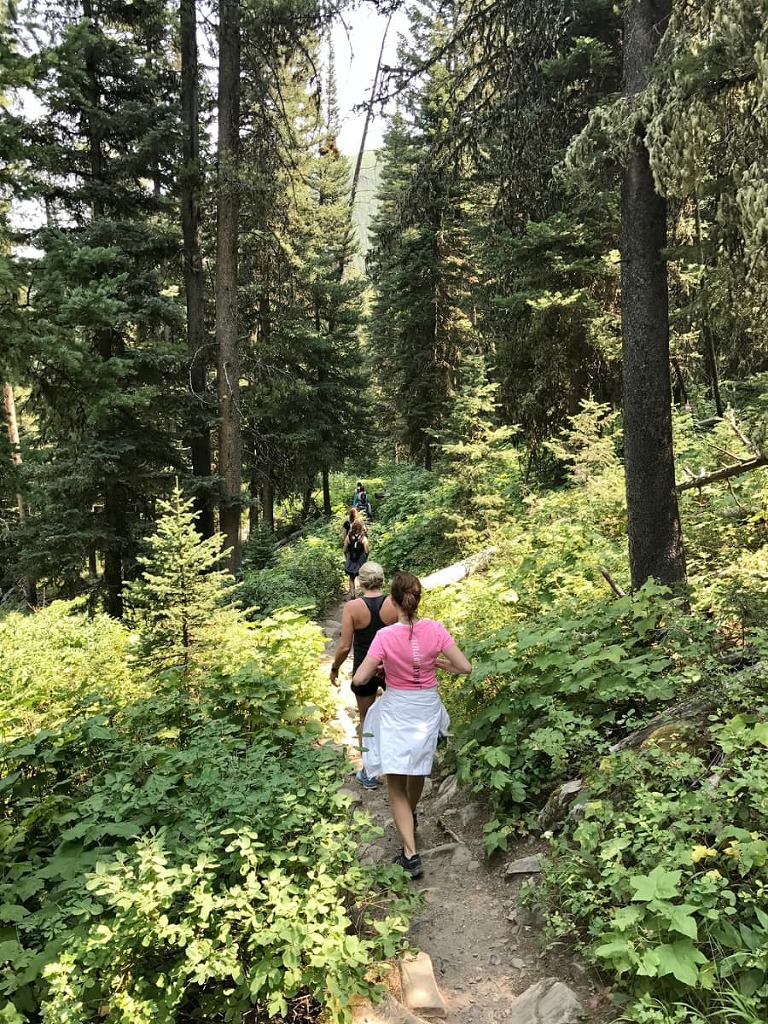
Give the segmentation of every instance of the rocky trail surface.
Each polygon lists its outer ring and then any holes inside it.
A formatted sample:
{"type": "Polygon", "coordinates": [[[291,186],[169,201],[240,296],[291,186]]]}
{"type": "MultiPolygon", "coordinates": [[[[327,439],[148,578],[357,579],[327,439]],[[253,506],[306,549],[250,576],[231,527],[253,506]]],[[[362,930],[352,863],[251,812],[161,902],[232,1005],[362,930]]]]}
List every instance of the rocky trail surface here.
{"type": "MultiPolygon", "coordinates": [[[[603,1024],[618,1019],[618,1011],[571,950],[561,946],[547,947],[539,919],[518,902],[521,883],[537,871],[539,841],[532,837],[489,861],[482,847],[482,830],[486,817],[483,805],[471,794],[458,790],[452,776],[441,779],[438,761],[419,806],[418,844],[425,874],[415,883],[425,895],[425,905],[414,918],[408,938],[421,952],[417,958],[392,967],[389,998],[380,1006],[362,1005],[355,1009],[355,1024],[416,1024],[420,1021],[444,1020],[451,1024],[576,1024],[579,1020],[603,1024]]],[[[351,775],[347,788],[355,800],[383,830],[383,838],[359,852],[363,861],[392,860],[401,848],[388,806],[384,779],[376,790],[364,790],[351,775]]],[[[338,723],[352,760],[356,763],[355,702],[349,687],[350,658],[340,672],[338,723]]],[[[330,613],[322,625],[327,639],[325,660],[329,666],[339,637],[342,605],[330,613]]]]}

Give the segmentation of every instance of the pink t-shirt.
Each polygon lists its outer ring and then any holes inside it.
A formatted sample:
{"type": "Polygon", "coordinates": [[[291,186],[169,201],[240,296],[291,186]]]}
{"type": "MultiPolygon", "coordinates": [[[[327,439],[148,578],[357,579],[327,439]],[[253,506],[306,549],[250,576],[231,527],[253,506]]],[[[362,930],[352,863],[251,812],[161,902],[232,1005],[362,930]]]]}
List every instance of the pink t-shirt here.
{"type": "Polygon", "coordinates": [[[413,624],[399,623],[385,627],[377,632],[367,654],[383,662],[387,685],[395,689],[416,690],[438,686],[434,663],[441,653],[455,644],[454,639],[439,621],[421,618],[413,624]]]}

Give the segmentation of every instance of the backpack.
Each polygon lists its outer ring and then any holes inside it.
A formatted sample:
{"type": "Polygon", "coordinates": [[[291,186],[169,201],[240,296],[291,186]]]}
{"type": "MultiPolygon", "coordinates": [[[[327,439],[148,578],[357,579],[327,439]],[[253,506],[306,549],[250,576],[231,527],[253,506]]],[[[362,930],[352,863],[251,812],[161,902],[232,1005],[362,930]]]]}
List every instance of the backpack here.
{"type": "Polygon", "coordinates": [[[357,562],[365,553],[363,542],[361,538],[355,537],[350,542],[348,546],[348,553],[349,559],[353,562],[357,562]]]}

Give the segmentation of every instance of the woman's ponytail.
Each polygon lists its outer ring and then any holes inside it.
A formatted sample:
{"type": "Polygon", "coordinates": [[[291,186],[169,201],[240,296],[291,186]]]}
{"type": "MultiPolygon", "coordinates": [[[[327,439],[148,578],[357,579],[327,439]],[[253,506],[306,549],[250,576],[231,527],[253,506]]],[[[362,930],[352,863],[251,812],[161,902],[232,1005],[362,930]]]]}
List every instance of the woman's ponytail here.
{"type": "Polygon", "coordinates": [[[393,576],[390,591],[393,601],[404,611],[411,623],[416,613],[420,602],[422,589],[420,581],[414,574],[407,572],[396,572],[393,576]]]}

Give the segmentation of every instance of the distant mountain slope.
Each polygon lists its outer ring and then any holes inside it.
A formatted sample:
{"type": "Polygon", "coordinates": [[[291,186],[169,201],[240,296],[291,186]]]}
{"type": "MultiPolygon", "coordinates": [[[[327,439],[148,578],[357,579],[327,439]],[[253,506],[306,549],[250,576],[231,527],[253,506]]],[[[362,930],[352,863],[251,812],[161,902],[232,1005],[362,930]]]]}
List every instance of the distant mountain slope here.
{"type": "MultiPolygon", "coordinates": [[[[359,251],[354,260],[354,264],[361,273],[365,273],[365,257],[370,247],[369,232],[371,221],[377,209],[383,159],[380,150],[364,151],[352,215],[359,246],[359,251]]],[[[350,182],[354,169],[356,158],[350,158],[350,182]]]]}

